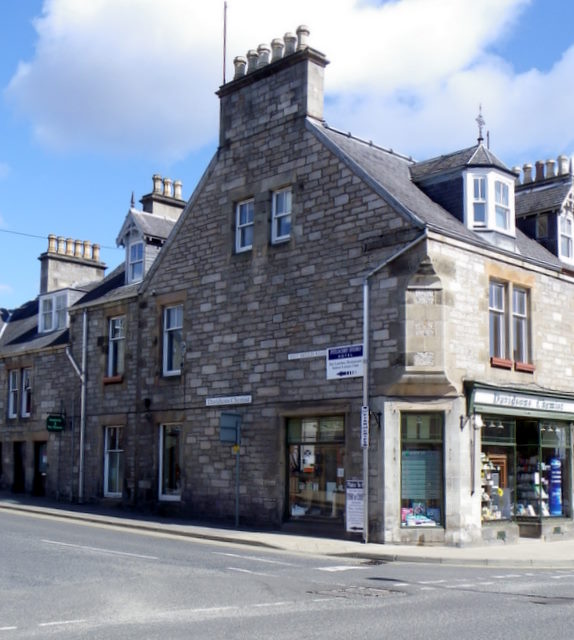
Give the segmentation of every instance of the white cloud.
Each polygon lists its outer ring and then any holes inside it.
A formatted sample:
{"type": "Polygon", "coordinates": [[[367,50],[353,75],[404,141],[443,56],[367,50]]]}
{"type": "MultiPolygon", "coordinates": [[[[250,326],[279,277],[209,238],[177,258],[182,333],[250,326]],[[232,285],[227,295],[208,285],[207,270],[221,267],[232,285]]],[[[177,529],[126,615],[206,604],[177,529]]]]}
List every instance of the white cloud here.
{"type": "MultiPolygon", "coordinates": [[[[267,0],[228,0],[228,80],[233,57],[307,23],[311,30],[310,45],[326,53],[331,62],[326,75],[327,104],[325,112],[329,123],[420,158],[473,144],[477,131],[474,119],[481,102],[497,155],[538,150],[555,154],[574,149],[569,121],[574,88],[574,50],[566,52],[550,71],[516,74],[510,64],[488,53],[489,47],[516,27],[527,0],[397,0],[380,3],[350,0],[292,0],[270,4],[267,0]]],[[[217,137],[218,104],[214,92],[222,81],[223,2],[132,0],[45,0],[43,16],[37,20],[38,41],[34,59],[21,63],[6,92],[14,105],[28,115],[39,140],[55,149],[90,149],[138,154],[175,160],[206,144],[213,144],[217,137]]]]}

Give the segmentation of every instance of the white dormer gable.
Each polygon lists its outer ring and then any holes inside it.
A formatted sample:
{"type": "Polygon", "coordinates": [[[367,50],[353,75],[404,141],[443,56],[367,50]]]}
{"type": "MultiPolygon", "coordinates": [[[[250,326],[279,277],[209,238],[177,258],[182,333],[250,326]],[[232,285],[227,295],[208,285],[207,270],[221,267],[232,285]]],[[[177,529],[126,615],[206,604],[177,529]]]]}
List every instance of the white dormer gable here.
{"type": "Polygon", "coordinates": [[[464,212],[464,222],[467,228],[479,232],[495,232],[512,238],[516,237],[515,216],[515,205],[514,186],[515,182],[512,176],[495,168],[489,167],[473,167],[466,170],[463,174],[464,212]]]}
{"type": "Polygon", "coordinates": [[[572,188],[568,194],[564,201],[558,220],[557,228],[558,238],[558,256],[560,260],[571,265],[574,264],[574,193],[572,188]]]}

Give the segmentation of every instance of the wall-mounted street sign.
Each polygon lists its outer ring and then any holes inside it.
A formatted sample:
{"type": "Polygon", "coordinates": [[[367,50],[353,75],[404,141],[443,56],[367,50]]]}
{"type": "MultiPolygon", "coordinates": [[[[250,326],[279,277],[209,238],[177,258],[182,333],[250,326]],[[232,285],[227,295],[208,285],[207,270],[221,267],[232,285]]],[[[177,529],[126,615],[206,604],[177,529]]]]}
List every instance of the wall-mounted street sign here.
{"type": "Polygon", "coordinates": [[[47,416],[46,423],[46,427],[48,431],[60,431],[64,430],[66,420],[64,415],[60,414],[51,414],[47,416]]]}
{"type": "Polygon", "coordinates": [[[369,448],[369,406],[361,406],[361,421],[360,440],[361,448],[369,448]]]}
{"type": "Polygon", "coordinates": [[[353,377],[362,377],[364,369],[363,356],[363,345],[361,344],[343,346],[328,348],[326,356],[326,369],[327,379],[337,379],[353,377]]]}
{"type": "Polygon", "coordinates": [[[222,406],[231,405],[250,404],[252,401],[252,395],[239,395],[237,396],[216,397],[206,398],[206,406],[222,406]]]}

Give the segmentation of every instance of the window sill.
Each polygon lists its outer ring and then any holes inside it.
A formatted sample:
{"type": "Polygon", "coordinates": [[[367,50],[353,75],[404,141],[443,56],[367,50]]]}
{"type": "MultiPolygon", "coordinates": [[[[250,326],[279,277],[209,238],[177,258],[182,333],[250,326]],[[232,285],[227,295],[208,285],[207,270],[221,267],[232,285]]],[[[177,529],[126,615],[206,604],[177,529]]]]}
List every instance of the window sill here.
{"type": "Polygon", "coordinates": [[[499,368],[508,369],[508,370],[512,369],[513,364],[511,360],[505,358],[501,358],[492,356],[490,359],[490,363],[492,367],[499,368]]]}
{"type": "Polygon", "coordinates": [[[123,375],[118,375],[114,376],[108,376],[103,378],[103,384],[106,385],[122,383],[123,381],[123,375]]]}
{"type": "Polygon", "coordinates": [[[532,364],[524,362],[515,362],[514,365],[514,369],[517,371],[529,373],[534,373],[536,367],[532,364]]]}

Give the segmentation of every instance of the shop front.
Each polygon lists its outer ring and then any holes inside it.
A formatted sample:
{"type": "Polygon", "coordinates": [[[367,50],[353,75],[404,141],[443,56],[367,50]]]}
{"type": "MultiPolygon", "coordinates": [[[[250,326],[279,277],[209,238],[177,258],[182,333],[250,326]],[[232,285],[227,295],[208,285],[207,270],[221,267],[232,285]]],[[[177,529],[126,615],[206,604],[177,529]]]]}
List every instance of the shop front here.
{"type": "Polygon", "coordinates": [[[474,416],[473,429],[477,437],[471,446],[479,449],[477,466],[480,479],[473,488],[480,493],[483,536],[488,537],[488,529],[508,522],[516,525],[520,536],[533,537],[574,534],[572,523],[572,431],[574,427],[574,397],[539,391],[534,392],[474,384],[468,387],[470,415],[474,416]]]}

